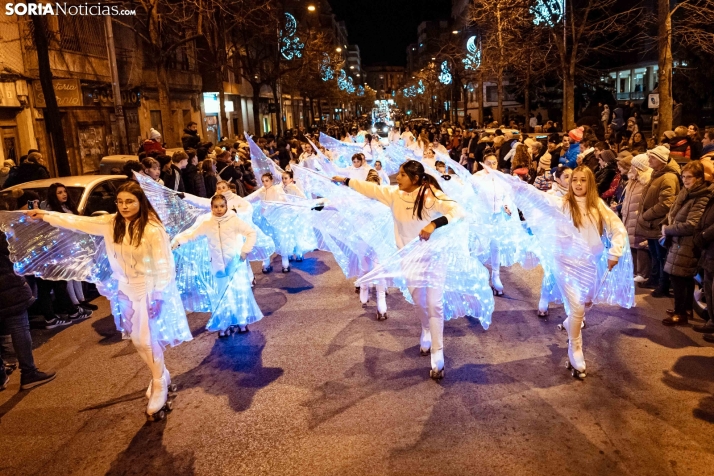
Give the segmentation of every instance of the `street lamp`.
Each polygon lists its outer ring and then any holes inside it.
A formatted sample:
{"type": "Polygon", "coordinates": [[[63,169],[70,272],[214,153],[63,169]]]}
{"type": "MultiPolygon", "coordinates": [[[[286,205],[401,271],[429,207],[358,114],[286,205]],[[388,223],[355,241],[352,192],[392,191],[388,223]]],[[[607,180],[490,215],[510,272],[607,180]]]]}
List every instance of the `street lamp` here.
{"type": "Polygon", "coordinates": [[[308,5],[307,10],[310,12],[314,12],[316,9],[317,8],[313,5],[308,5]]]}
{"type": "Polygon", "coordinates": [[[454,30],[453,29],[452,34],[456,35],[460,32],[458,30],[454,30]]]}
{"type": "Polygon", "coordinates": [[[336,52],[340,53],[342,52],[342,48],[341,47],[337,47],[336,50],[336,52]]]}

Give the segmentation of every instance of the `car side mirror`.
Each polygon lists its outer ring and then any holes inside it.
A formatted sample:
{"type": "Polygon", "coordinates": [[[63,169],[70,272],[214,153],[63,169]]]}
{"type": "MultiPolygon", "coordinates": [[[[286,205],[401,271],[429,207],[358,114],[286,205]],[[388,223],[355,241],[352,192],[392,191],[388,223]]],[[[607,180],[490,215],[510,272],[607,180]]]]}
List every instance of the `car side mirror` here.
{"type": "Polygon", "coordinates": [[[93,217],[108,215],[109,214],[107,211],[99,210],[94,212],[90,215],[93,217]]]}

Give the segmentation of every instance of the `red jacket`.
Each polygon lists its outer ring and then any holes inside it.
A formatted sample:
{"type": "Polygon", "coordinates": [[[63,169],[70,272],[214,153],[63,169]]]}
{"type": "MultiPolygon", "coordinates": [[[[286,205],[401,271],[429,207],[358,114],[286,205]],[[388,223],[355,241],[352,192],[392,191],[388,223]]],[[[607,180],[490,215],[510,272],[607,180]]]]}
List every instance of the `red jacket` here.
{"type": "Polygon", "coordinates": [[[142,145],[141,151],[143,150],[148,156],[152,152],[156,152],[159,154],[165,154],[166,150],[163,147],[161,143],[151,139],[147,139],[142,145]]]}
{"type": "Polygon", "coordinates": [[[684,138],[678,139],[674,138],[676,139],[670,143],[670,157],[679,162],[688,162],[691,158],[691,149],[690,142],[689,138],[684,138]]]}

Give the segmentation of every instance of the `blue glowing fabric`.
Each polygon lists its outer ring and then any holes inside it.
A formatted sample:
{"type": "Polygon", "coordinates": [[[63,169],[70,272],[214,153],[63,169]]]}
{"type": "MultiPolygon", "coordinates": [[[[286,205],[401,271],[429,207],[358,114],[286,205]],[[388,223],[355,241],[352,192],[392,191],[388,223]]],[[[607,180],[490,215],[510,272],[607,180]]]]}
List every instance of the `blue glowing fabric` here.
{"type": "Polygon", "coordinates": [[[460,164],[449,157],[448,154],[436,153],[435,155],[437,159],[443,161],[447,169],[447,172],[450,167],[458,177],[465,182],[468,182],[472,175],[467,169],[460,164]]]}
{"type": "Polygon", "coordinates": [[[281,184],[283,169],[272,160],[268,158],[246,132],[245,135],[247,141],[249,145],[251,156],[251,165],[255,176],[259,181],[264,173],[272,173],[275,184],[281,184]]]}
{"type": "Polygon", "coordinates": [[[330,151],[332,162],[339,167],[344,168],[351,166],[351,158],[354,154],[363,152],[362,146],[357,144],[348,144],[326,135],[321,132],[319,136],[319,141],[324,147],[330,151]]]}
{"type": "Polygon", "coordinates": [[[580,233],[573,225],[570,218],[562,209],[562,200],[542,192],[514,177],[508,176],[496,171],[491,171],[499,181],[512,187],[514,201],[526,218],[540,249],[538,256],[546,274],[544,284],[554,286],[545,290],[544,294],[556,300],[562,300],[568,313],[570,313],[570,303],[605,303],[628,308],[634,306],[634,283],[632,279],[632,260],[629,244],[626,237],[622,255],[618,264],[611,273],[606,273],[607,261],[608,238],[604,236],[605,251],[599,256],[594,256],[580,233]]]}
{"type": "MultiPolygon", "coordinates": [[[[210,211],[210,200],[186,195],[194,198],[190,201],[180,199],[177,193],[163,186],[149,178],[140,174],[135,174],[135,178],[139,183],[165,226],[170,237],[172,239],[179,233],[191,227],[199,217],[210,211]]],[[[261,261],[270,257],[275,251],[275,244],[272,239],[257,227],[253,226],[256,230],[257,234],[256,244],[251,252],[247,257],[248,261],[261,261]]],[[[192,267],[190,261],[195,253],[202,253],[201,250],[183,250],[179,255],[175,253],[177,272],[177,282],[184,282],[189,283],[196,275],[191,272],[192,267]],[[185,268],[189,273],[189,278],[181,275],[185,268]]],[[[250,225],[254,225],[252,214],[241,213],[237,216],[250,225]]],[[[189,309],[195,309],[192,305],[189,309]]]]}
{"type": "Polygon", "coordinates": [[[488,270],[476,259],[469,255],[467,223],[458,222],[439,228],[433,233],[428,241],[422,241],[416,238],[375,269],[358,280],[356,286],[384,279],[388,286],[398,287],[409,301],[413,302],[408,288],[443,288],[443,306],[445,319],[469,316],[479,319],[484,329],[489,327],[494,306],[494,298],[489,283],[488,270]]]}
{"type": "Polygon", "coordinates": [[[397,251],[394,235],[394,224],[391,212],[385,205],[365,197],[349,188],[335,184],[330,179],[310,170],[302,169],[295,169],[295,173],[313,194],[327,198],[326,205],[322,211],[313,214],[313,226],[317,233],[319,247],[332,253],[338,264],[347,278],[360,277],[372,270],[377,263],[385,261],[397,251]]]}
{"type": "Polygon", "coordinates": [[[469,197],[468,209],[472,214],[477,215],[477,224],[481,239],[485,238],[487,245],[481,255],[482,262],[490,262],[492,251],[497,251],[501,266],[507,267],[518,263],[527,268],[533,267],[537,261],[534,254],[536,241],[529,235],[521,222],[511,188],[487,174],[474,174],[469,177],[469,183],[472,187],[474,194],[469,197]],[[511,216],[503,209],[504,204],[511,212],[511,216]]]}
{"type": "Polygon", "coordinates": [[[191,227],[198,217],[204,214],[205,210],[202,209],[182,200],[175,191],[169,189],[150,178],[142,174],[137,174],[135,171],[134,176],[161,220],[171,240],[179,233],[191,227]]]}
{"type": "Polygon", "coordinates": [[[251,280],[246,261],[239,261],[229,279],[219,281],[226,281],[225,285],[217,285],[212,299],[213,303],[212,315],[206,326],[208,331],[215,331],[224,330],[231,326],[252,324],[262,319],[263,315],[254,297],[251,285],[251,280]]]}
{"type": "Polygon", "coordinates": [[[207,239],[203,237],[177,248],[173,252],[176,268],[176,282],[184,306],[187,312],[208,312],[212,311],[211,298],[212,290],[215,286],[210,264],[210,254],[207,239]]]}
{"type": "Polygon", "coordinates": [[[318,249],[318,243],[315,231],[312,226],[312,214],[317,213],[311,209],[318,204],[314,201],[293,196],[285,195],[287,201],[283,202],[263,201],[259,199],[254,209],[253,220],[255,225],[260,228],[273,239],[278,253],[282,256],[288,256],[294,254],[301,256],[305,253],[318,249]]]}
{"type": "MultiPolygon", "coordinates": [[[[131,331],[132,303],[126,295],[119,290],[119,284],[112,271],[103,237],[65,228],[55,227],[42,220],[31,220],[23,212],[0,212],[0,229],[6,234],[11,260],[18,275],[31,275],[47,280],[75,280],[95,283],[99,292],[109,300],[116,327],[126,339],[131,331]]],[[[166,275],[166,268],[158,269],[171,263],[158,263],[155,259],[157,254],[138,256],[146,268],[148,300],[152,346],[157,352],[168,345],[175,346],[192,338],[174,279],[169,279],[161,291],[152,291],[155,277],[166,275]]],[[[67,220],[96,220],[91,218],[68,215],[67,220]]],[[[106,220],[106,217],[97,217],[96,221],[106,220]]]]}

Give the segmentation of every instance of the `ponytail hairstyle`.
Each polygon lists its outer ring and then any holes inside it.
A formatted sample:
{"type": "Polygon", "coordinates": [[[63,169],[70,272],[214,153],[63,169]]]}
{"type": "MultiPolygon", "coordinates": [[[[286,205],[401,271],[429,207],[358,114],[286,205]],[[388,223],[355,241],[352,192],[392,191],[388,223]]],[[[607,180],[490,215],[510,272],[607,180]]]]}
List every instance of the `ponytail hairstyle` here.
{"type": "Polygon", "coordinates": [[[572,175],[568,191],[563,198],[564,200],[564,209],[569,209],[573,224],[581,231],[584,225],[581,211],[575,196],[572,185],[573,176],[579,172],[584,173],[587,183],[587,190],[585,200],[586,214],[594,219],[599,233],[602,235],[603,231],[603,222],[599,207],[600,207],[601,200],[598,194],[597,185],[594,174],[590,168],[585,165],[582,165],[575,168],[572,175]]]}
{"type": "Polygon", "coordinates": [[[274,182],[274,177],[272,173],[271,172],[267,172],[262,174],[261,179],[266,177],[270,178],[270,180],[274,182]]]}
{"type": "Polygon", "coordinates": [[[415,185],[419,186],[417,196],[414,203],[413,216],[419,220],[423,220],[424,214],[425,203],[427,199],[427,190],[436,199],[438,199],[434,193],[434,189],[443,192],[436,179],[432,176],[426,173],[424,167],[420,162],[413,160],[409,160],[401,165],[401,169],[415,185]]]}
{"type": "Polygon", "coordinates": [[[283,173],[287,174],[291,180],[294,180],[294,174],[292,170],[284,170],[283,173]]]}
{"type": "Polygon", "coordinates": [[[366,181],[376,183],[377,185],[381,185],[381,179],[378,172],[374,169],[370,169],[367,175],[366,180],[366,181]]]}
{"type": "Polygon", "coordinates": [[[117,212],[114,219],[113,234],[113,240],[115,244],[119,244],[123,242],[126,232],[130,234],[130,245],[136,247],[140,245],[146,227],[151,220],[160,224],[162,223],[159,217],[149,201],[140,185],[134,181],[127,181],[118,188],[116,196],[121,192],[125,192],[134,196],[137,200],[140,206],[138,215],[126,227],[126,221],[122,215],[117,212]]]}

